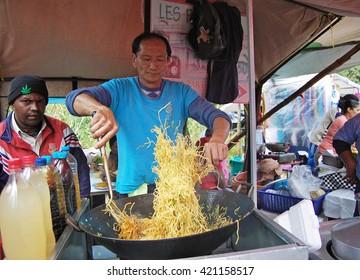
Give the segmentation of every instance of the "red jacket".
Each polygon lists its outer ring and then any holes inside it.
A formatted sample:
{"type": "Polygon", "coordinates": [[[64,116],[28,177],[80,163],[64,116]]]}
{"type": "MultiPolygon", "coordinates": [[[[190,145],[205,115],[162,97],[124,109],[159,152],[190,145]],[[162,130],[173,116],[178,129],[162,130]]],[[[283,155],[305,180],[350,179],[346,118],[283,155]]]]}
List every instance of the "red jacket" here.
{"type": "Polygon", "coordinates": [[[87,163],[87,159],[83,151],[76,135],[68,125],[60,120],[48,116],[44,116],[47,125],[42,133],[42,144],[38,155],[33,152],[31,146],[20,138],[16,132],[11,128],[11,124],[12,112],[7,118],[0,123],[0,194],[8,179],[8,160],[12,158],[20,158],[27,155],[35,155],[39,157],[46,155],[51,155],[52,152],[60,150],[62,146],[70,146],[70,151],[76,159],[78,164],[78,172],[80,188],[81,198],[89,197],[91,188],[90,185],[90,170],[87,163]]]}

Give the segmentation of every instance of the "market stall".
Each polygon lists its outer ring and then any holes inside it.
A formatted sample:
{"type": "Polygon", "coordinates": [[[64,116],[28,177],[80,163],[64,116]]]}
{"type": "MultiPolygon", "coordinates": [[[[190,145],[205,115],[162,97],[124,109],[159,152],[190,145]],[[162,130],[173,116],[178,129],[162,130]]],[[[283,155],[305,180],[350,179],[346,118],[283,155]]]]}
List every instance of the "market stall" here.
{"type": "MultiPolygon", "coordinates": [[[[28,72],[45,78],[54,97],[64,97],[70,90],[96,84],[114,77],[121,77],[135,74],[130,64],[130,45],[133,37],[148,27],[149,1],[63,1],[60,6],[57,2],[32,1],[31,5],[24,5],[23,1],[11,1],[1,0],[0,5],[0,39],[1,83],[0,92],[1,118],[3,119],[8,109],[5,101],[9,90],[9,81],[14,77],[28,72]],[[81,16],[71,16],[77,11],[81,16]]],[[[355,23],[360,15],[359,1],[348,1],[337,3],[320,0],[314,1],[285,1],[277,0],[235,1],[226,1],[237,6],[248,18],[248,46],[249,50],[248,63],[249,84],[248,88],[250,113],[248,131],[250,140],[256,138],[255,131],[257,123],[256,105],[260,99],[255,88],[260,88],[276,71],[296,54],[327,31],[335,31],[334,27],[346,23],[342,18],[351,18],[355,23]]],[[[307,249],[301,242],[263,216],[256,210],[240,223],[250,223],[240,227],[240,236],[244,237],[250,233],[245,231],[251,229],[250,239],[242,238],[243,242],[229,253],[226,243],[211,252],[219,252],[218,257],[228,253],[230,258],[261,258],[308,259],[307,249]],[[258,236],[253,235],[255,227],[258,236]]],[[[76,242],[78,233],[68,227],[58,244],[54,259],[77,258],[72,253],[73,249],[70,237],[74,236],[74,242],[87,252],[88,246],[84,240],[84,233],[80,233],[80,240],[76,242]]],[[[357,46],[357,36],[352,33],[351,42],[337,36],[332,36],[331,44],[321,41],[328,52],[332,42],[338,45],[350,43],[342,50],[340,56],[357,46]]],[[[251,182],[256,182],[256,148],[252,146],[254,141],[249,141],[250,145],[251,171],[251,182]]],[[[171,17],[164,19],[168,24],[175,18],[171,17]]],[[[169,71],[177,78],[179,73],[169,71]]],[[[256,202],[256,191],[252,200],[256,202]]],[[[79,258],[86,258],[83,252],[79,258]]],[[[344,34],[345,27],[339,33],[344,34]]],[[[358,48],[352,52],[357,53],[358,48]]]]}

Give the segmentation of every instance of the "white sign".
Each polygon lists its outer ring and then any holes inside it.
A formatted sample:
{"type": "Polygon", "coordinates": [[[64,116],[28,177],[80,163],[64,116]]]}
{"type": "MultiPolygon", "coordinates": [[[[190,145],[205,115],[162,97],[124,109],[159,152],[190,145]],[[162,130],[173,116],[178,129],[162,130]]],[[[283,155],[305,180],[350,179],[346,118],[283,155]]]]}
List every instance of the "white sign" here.
{"type": "MultiPolygon", "coordinates": [[[[193,6],[182,1],[170,0],[151,0],[150,23],[150,29],[154,31],[161,31],[168,39],[172,49],[172,61],[166,71],[164,77],[168,79],[181,81],[189,85],[202,96],[205,97],[207,78],[207,60],[203,60],[197,57],[187,39],[187,34],[191,28],[190,18],[193,6]]],[[[242,24],[244,31],[243,47],[237,64],[239,77],[239,94],[234,103],[249,103],[249,98],[248,93],[249,89],[248,68],[248,48],[247,23],[246,18],[242,16],[242,24]]]]}

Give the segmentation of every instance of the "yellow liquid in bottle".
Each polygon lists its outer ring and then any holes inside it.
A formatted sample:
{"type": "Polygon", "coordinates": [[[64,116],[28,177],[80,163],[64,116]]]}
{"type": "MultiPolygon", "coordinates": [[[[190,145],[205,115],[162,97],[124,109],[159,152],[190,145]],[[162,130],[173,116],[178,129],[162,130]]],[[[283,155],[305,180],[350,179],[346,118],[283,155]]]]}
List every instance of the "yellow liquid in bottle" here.
{"type": "Polygon", "coordinates": [[[17,187],[13,188],[5,188],[2,192],[0,198],[0,216],[1,234],[3,243],[3,247],[6,259],[13,260],[42,260],[47,259],[46,248],[46,236],[44,226],[44,221],[40,199],[34,188],[23,182],[17,182],[17,187]]]}
{"type": "Polygon", "coordinates": [[[49,257],[54,248],[56,244],[55,237],[53,230],[50,203],[50,194],[46,178],[46,170],[44,167],[43,171],[39,172],[33,173],[29,180],[33,187],[37,189],[39,195],[40,195],[42,211],[43,211],[44,222],[46,234],[46,249],[47,257],[49,257]]]}
{"type": "Polygon", "coordinates": [[[56,189],[58,198],[58,202],[60,214],[62,229],[63,230],[66,226],[66,217],[65,217],[67,212],[66,208],[66,204],[64,191],[61,181],[60,175],[56,168],[52,168],[51,170],[48,170],[48,178],[51,176],[52,179],[56,185],[56,189]]]}
{"type": "Polygon", "coordinates": [[[80,188],[79,183],[78,175],[76,172],[74,175],[74,182],[76,198],[76,203],[77,209],[79,209],[81,204],[80,192],[80,188]]]}

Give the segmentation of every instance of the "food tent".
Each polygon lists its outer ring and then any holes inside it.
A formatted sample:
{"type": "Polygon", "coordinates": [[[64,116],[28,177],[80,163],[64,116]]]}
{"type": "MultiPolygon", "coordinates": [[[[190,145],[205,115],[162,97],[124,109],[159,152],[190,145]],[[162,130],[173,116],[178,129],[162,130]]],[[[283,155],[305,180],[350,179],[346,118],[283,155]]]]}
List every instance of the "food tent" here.
{"type": "MultiPolygon", "coordinates": [[[[97,84],[110,78],[134,75],[134,70],[130,63],[131,52],[130,45],[136,35],[149,28],[150,0],[46,0],[0,0],[0,119],[4,118],[7,108],[7,98],[10,80],[17,75],[34,74],[45,78],[52,96],[64,97],[71,89],[97,84]]],[[[236,6],[249,20],[249,37],[244,39],[249,41],[251,82],[250,93],[253,99],[256,94],[256,103],[259,104],[262,85],[274,75],[297,75],[307,73],[318,73],[320,69],[325,69],[337,58],[345,55],[352,50],[348,57],[337,66],[347,67],[358,64],[359,37],[360,5],[359,0],[225,0],[229,5],[236,6]],[[306,48],[311,43],[317,43],[315,48],[306,48]],[[305,57],[312,63],[304,63],[301,57],[305,57]]],[[[168,9],[179,3],[185,3],[185,0],[167,1],[168,9]]]]}
{"type": "MultiPolygon", "coordinates": [[[[8,89],[7,81],[16,76],[26,73],[35,74],[54,82],[58,90],[50,92],[63,97],[70,88],[83,86],[89,82],[97,82],[115,77],[133,75],[134,71],[130,63],[130,46],[133,38],[145,29],[146,22],[149,11],[149,0],[76,0],[49,1],[39,0],[26,1],[20,0],[0,0],[0,73],[2,80],[0,92],[2,105],[8,89]]],[[[226,2],[239,8],[242,14],[246,14],[248,2],[252,6],[253,16],[254,57],[255,65],[255,80],[257,84],[262,84],[270,77],[287,61],[326,31],[326,36],[321,38],[318,50],[313,49],[312,56],[325,52],[328,58],[330,53],[343,54],[358,41],[359,30],[360,3],[356,0],[339,1],[317,0],[288,1],[282,0],[227,0],[226,2]]],[[[301,69],[295,61],[296,67],[291,64],[281,72],[299,75],[293,69],[301,69]]],[[[307,67],[325,68],[330,61],[321,64],[307,63],[307,67]]],[[[302,72],[315,73],[320,71],[302,68],[302,72]]],[[[185,0],[173,1],[185,4],[185,0]]],[[[357,65],[356,61],[351,65],[357,65]]],[[[335,54],[331,58],[336,58],[335,54]]]]}

